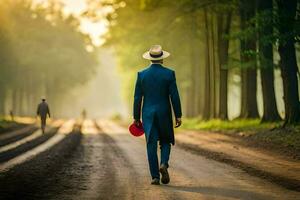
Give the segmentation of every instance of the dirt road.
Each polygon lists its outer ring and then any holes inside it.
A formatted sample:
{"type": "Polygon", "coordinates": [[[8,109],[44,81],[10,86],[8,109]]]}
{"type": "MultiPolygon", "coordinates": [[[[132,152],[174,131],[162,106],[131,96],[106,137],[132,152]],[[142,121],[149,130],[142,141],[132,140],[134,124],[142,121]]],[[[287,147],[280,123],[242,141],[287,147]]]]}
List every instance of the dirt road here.
{"type": "MultiPolygon", "coordinates": [[[[288,190],[259,178],[253,177],[240,170],[224,164],[196,155],[177,146],[172,147],[172,151],[169,170],[171,178],[170,184],[157,186],[150,185],[150,178],[147,164],[145,143],[144,138],[134,138],[124,129],[108,121],[100,120],[95,123],[90,120],[86,120],[82,126],[82,135],[81,140],[76,149],[62,159],[53,169],[34,178],[32,182],[26,181],[31,185],[21,191],[22,183],[19,182],[13,186],[9,186],[10,190],[1,189],[2,195],[6,192],[5,199],[16,197],[15,193],[22,192],[17,196],[23,199],[119,199],[134,199],[138,200],[165,199],[175,200],[188,199],[232,199],[267,200],[271,199],[286,200],[299,199],[300,193],[294,191],[288,190]]],[[[0,179],[0,181],[6,180],[6,184],[1,183],[1,187],[11,184],[9,179],[0,179]]],[[[16,169],[11,172],[11,178],[16,174],[20,175],[20,171],[16,169]]],[[[41,173],[36,172],[31,175],[40,174],[41,173]]],[[[33,170],[39,170],[37,167],[33,170]]]]}

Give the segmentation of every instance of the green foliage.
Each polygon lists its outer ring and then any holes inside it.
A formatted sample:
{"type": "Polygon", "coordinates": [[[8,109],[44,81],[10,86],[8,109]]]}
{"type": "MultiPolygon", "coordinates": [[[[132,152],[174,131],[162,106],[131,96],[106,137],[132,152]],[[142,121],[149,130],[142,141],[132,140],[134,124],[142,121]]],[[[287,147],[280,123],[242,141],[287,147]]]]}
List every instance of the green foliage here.
{"type": "MultiPolygon", "coordinates": [[[[274,45],[277,49],[279,42],[284,43],[291,39],[291,38],[297,42],[299,42],[300,34],[300,18],[298,17],[295,18],[295,24],[280,24],[280,17],[278,9],[278,5],[275,3],[273,9],[267,9],[263,11],[257,11],[254,17],[247,21],[243,29],[239,29],[231,33],[228,38],[232,40],[258,40],[261,46],[274,45]],[[284,33],[280,33],[279,28],[283,27],[284,30],[286,26],[293,26],[289,32],[284,33]],[[261,33],[258,38],[258,33],[261,33]]],[[[253,57],[257,56],[261,56],[259,51],[245,51],[241,52],[246,56],[250,56],[253,57]]],[[[241,65],[243,67],[249,67],[253,64],[246,63],[241,65]]],[[[273,64],[269,64],[268,66],[259,66],[265,68],[271,66],[273,67],[273,64]]],[[[282,13],[283,17],[287,17],[288,13],[282,13]]],[[[299,17],[299,10],[298,15],[299,17]]]]}
{"type": "Polygon", "coordinates": [[[7,128],[15,124],[15,122],[10,121],[3,119],[0,118],[0,130],[3,129],[7,128]]]}
{"type": "MultiPolygon", "coordinates": [[[[137,72],[151,63],[143,59],[142,54],[155,44],[161,44],[163,48],[171,53],[170,57],[166,59],[164,65],[172,68],[176,70],[176,76],[183,101],[185,105],[185,97],[193,84],[191,78],[195,67],[200,67],[204,60],[199,61],[195,61],[204,54],[203,41],[201,41],[201,33],[200,29],[204,26],[201,20],[200,5],[195,1],[183,0],[185,1],[158,1],[142,0],[140,1],[126,0],[126,7],[117,9],[115,15],[119,17],[110,20],[110,30],[107,35],[107,41],[106,45],[113,45],[118,61],[118,65],[122,80],[122,89],[124,98],[130,107],[132,100],[132,94],[137,72]],[[194,7],[188,3],[196,3],[199,8],[191,12],[188,10],[194,7]],[[197,52],[192,53],[191,45],[198,49],[197,52]]],[[[120,2],[116,0],[116,5],[120,2]]],[[[199,1],[202,5],[204,1],[199,1]]]]}
{"type": "Polygon", "coordinates": [[[285,128],[281,128],[282,123],[261,123],[260,119],[237,119],[230,121],[224,121],[216,119],[211,120],[207,121],[202,121],[196,118],[190,119],[184,119],[183,122],[182,129],[198,130],[200,131],[202,130],[215,131],[228,134],[235,135],[250,137],[253,140],[260,141],[270,144],[277,145],[283,147],[288,147],[297,151],[300,151],[300,126],[292,126],[285,128]]]}

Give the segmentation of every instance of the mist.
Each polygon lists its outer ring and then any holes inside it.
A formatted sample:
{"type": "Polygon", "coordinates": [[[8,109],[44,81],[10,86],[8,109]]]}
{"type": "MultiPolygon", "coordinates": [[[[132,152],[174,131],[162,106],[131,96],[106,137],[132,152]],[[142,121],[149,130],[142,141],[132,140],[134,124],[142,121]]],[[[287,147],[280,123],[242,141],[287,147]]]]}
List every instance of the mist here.
{"type": "Polygon", "coordinates": [[[290,49],[294,65],[289,68],[289,59],[285,60],[282,54],[287,51],[278,51],[285,42],[282,38],[300,38],[291,27],[291,35],[286,33],[274,34],[260,32],[271,28],[280,32],[280,24],[259,21],[263,10],[244,20],[239,12],[239,5],[244,9],[252,9],[250,4],[240,5],[235,1],[221,2],[204,5],[202,1],[185,1],[175,2],[166,0],[161,2],[151,1],[115,1],[111,4],[104,1],[79,1],[75,5],[63,0],[51,1],[31,1],[27,0],[13,1],[4,0],[0,4],[0,62],[0,114],[5,116],[12,112],[20,116],[36,116],[36,107],[42,95],[46,97],[54,117],[61,118],[79,117],[84,110],[88,117],[95,118],[121,116],[125,119],[131,118],[134,87],[138,72],[149,66],[150,62],[141,57],[153,45],[158,44],[171,53],[170,57],[164,60],[164,66],[175,71],[184,117],[208,120],[217,118],[225,120],[239,118],[260,118],[267,121],[279,121],[287,116],[287,109],[298,121],[298,114],[299,94],[299,80],[297,69],[299,72],[299,44],[295,42],[290,49]],[[262,51],[268,46],[268,53],[262,51]]]}
{"type": "Polygon", "coordinates": [[[59,116],[66,117],[71,117],[80,116],[83,110],[86,110],[87,114],[87,117],[96,118],[108,118],[117,115],[128,117],[128,111],[121,93],[121,85],[120,74],[118,73],[116,59],[112,48],[102,48],[97,51],[98,59],[99,63],[95,70],[95,72],[89,81],[83,85],[76,88],[72,90],[68,93],[67,97],[65,97],[61,107],[64,108],[65,112],[61,112],[59,116]]]}

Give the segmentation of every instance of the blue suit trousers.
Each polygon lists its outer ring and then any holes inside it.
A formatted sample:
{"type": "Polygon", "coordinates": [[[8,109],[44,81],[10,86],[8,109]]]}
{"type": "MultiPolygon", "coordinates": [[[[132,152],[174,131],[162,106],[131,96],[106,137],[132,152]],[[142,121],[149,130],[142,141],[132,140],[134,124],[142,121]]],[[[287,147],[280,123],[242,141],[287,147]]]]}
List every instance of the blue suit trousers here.
{"type": "MultiPolygon", "coordinates": [[[[158,127],[155,122],[152,126],[149,137],[147,143],[147,152],[148,160],[150,171],[152,178],[160,178],[159,169],[158,159],[157,152],[157,147],[159,139],[159,131],[157,127],[158,127]]],[[[161,155],[160,164],[164,164],[168,167],[170,165],[168,165],[171,148],[171,144],[169,143],[161,143],[160,141],[160,151],[161,155]]]]}

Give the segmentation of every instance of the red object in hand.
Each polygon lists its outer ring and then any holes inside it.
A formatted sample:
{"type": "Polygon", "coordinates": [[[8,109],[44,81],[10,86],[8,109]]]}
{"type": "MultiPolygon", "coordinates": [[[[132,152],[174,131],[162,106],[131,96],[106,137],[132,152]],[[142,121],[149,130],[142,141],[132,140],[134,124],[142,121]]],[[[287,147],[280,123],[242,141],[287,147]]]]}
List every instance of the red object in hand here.
{"type": "Polygon", "coordinates": [[[129,126],[129,131],[133,136],[138,137],[143,135],[144,133],[143,125],[142,124],[139,126],[138,126],[134,123],[129,126]]]}

